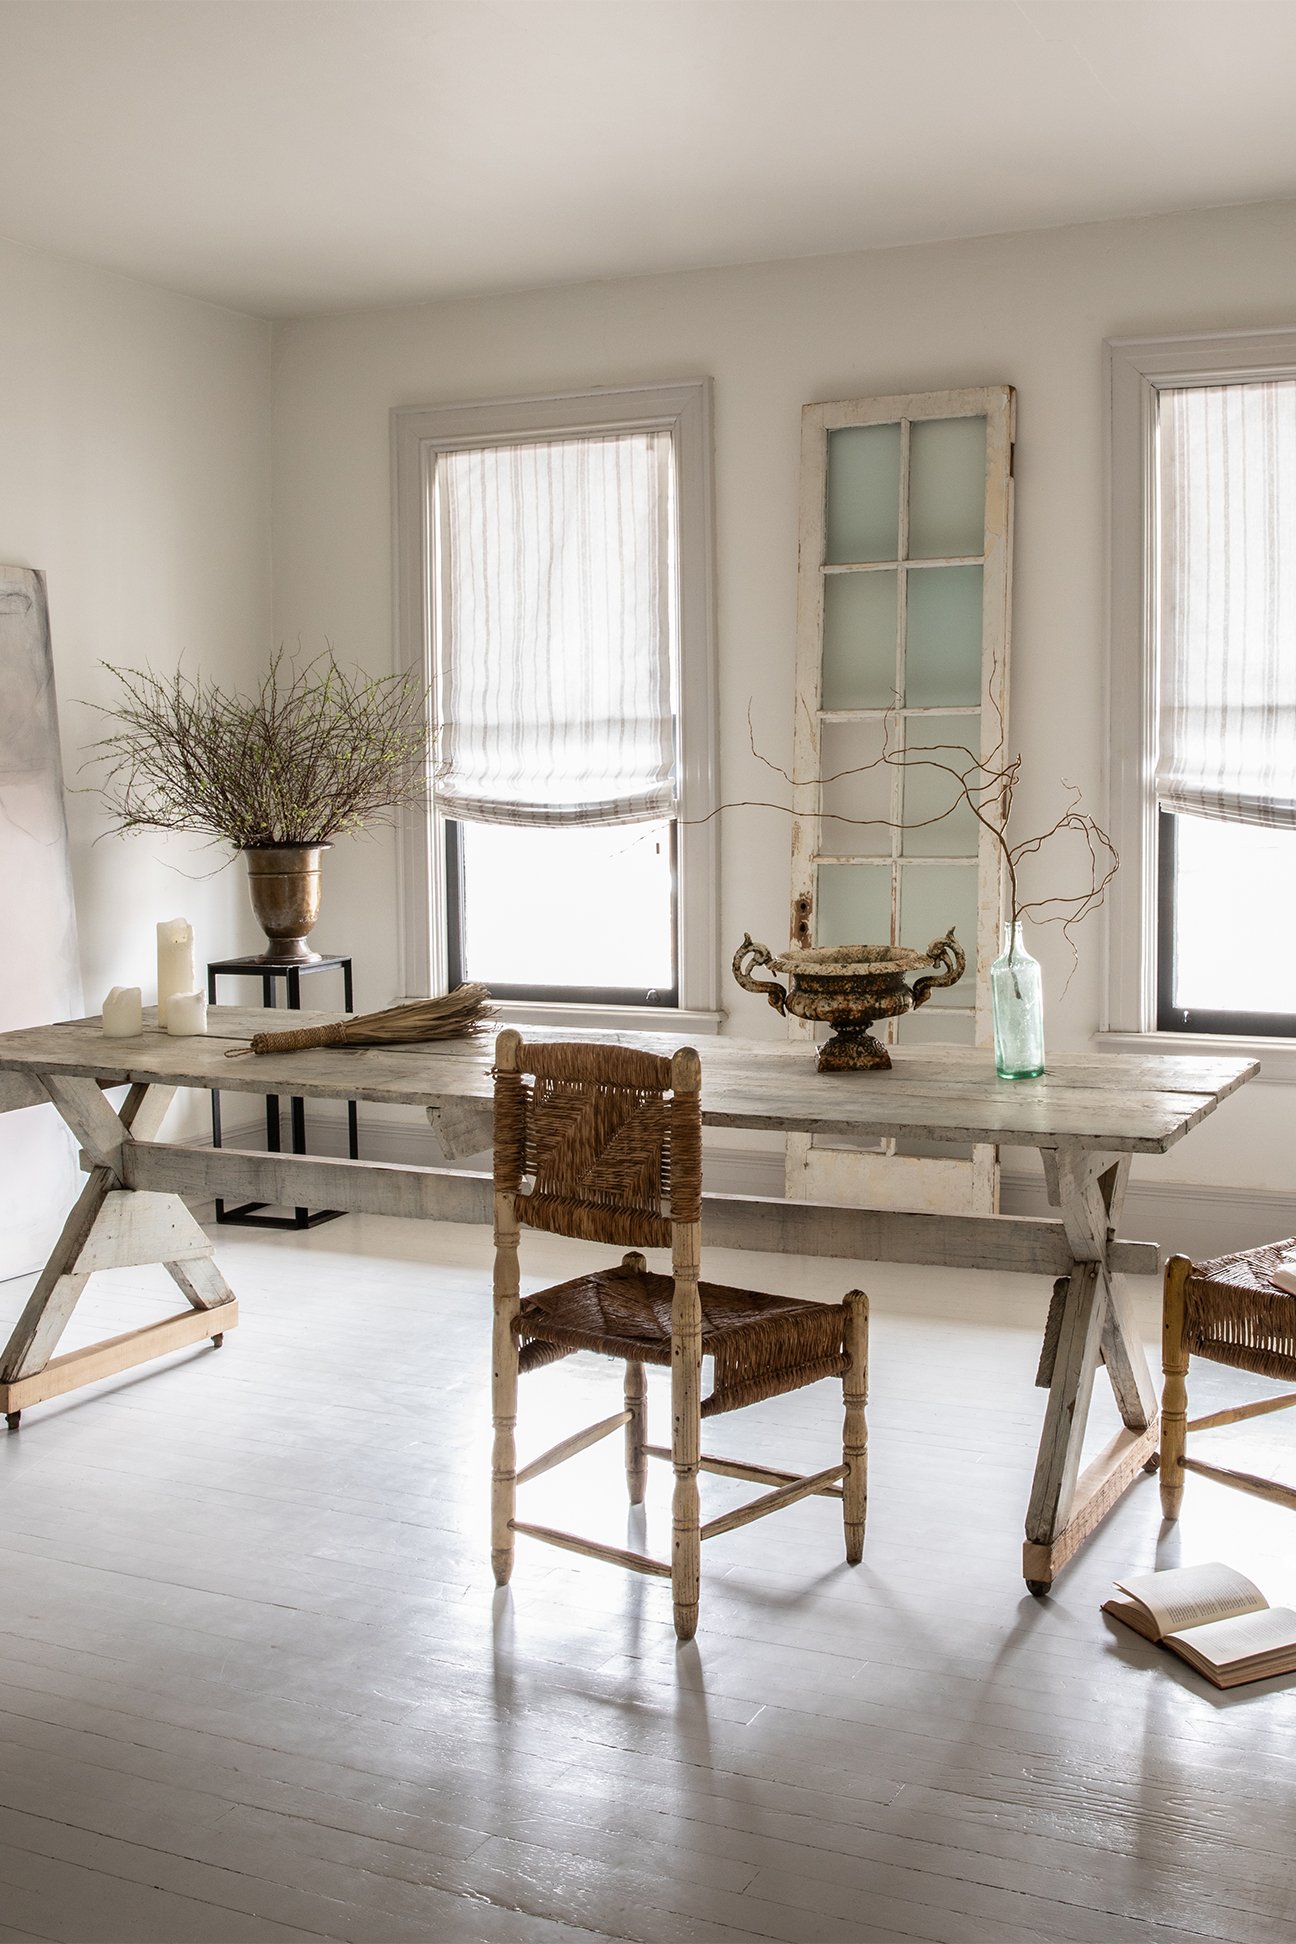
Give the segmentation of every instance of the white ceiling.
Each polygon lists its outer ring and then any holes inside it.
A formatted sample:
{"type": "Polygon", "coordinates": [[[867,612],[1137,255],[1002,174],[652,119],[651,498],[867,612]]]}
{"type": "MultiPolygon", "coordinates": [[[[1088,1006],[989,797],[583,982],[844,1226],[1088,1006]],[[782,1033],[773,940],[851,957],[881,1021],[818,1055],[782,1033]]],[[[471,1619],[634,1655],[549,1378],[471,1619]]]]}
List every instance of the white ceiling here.
{"type": "Polygon", "coordinates": [[[1291,0],[632,0],[0,0],[0,235],[265,315],[287,315],[686,267],[798,256],[1296,194],[1296,7],[1291,0]]]}

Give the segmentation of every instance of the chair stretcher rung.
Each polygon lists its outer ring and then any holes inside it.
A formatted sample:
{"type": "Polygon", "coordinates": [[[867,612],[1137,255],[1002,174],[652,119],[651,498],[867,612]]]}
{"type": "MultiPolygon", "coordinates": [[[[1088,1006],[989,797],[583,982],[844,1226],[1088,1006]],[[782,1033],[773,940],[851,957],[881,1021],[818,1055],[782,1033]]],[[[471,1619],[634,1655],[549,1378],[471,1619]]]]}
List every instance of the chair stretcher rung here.
{"type": "Polygon", "coordinates": [[[1269,1479],[1239,1471],[1213,1466],[1185,1456],[1178,1461],[1182,1467],[1218,1482],[1282,1505],[1296,1511],[1296,1490],[1269,1479]]]}
{"type": "MultiPolygon", "coordinates": [[[[720,1475],[758,1483],[787,1484],[800,1482],[801,1475],[739,1461],[712,1457],[704,1454],[699,1458],[699,1469],[720,1475]]],[[[670,1462],[673,1455],[669,1447],[646,1445],[644,1449],[647,1456],[670,1462]]],[[[829,1485],[818,1488],[820,1495],[842,1498],[842,1487],[829,1485]]]]}
{"type": "Polygon", "coordinates": [[[699,1533],[702,1540],[717,1536],[784,1508],[805,1497],[822,1491],[823,1487],[843,1477],[846,1467],[842,1464],[786,1485],[704,1525],[699,1533]]]}
{"type": "Polygon", "coordinates": [[[554,1529],[513,1520],[509,1524],[513,1531],[527,1535],[564,1549],[643,1573],[671,1579],[671,1565],[625,1550],[611,1547],[554,1529]]]}
{"type": "Polygon", "coordinates": [[[1296,1392],[1273,1398],[1259,1400],[1186,1422],[1185,1433],[1210,1429],[1296,1406],[1296,1392]]]}
{"type": "Polygon", "coordinates": [[[628,1421],[630,1413],[624,1410],[562,1441],[521,1469],[516,1476],[516,1484],[520,1486],[580,1452],[609,1435],[628,1421]]]}

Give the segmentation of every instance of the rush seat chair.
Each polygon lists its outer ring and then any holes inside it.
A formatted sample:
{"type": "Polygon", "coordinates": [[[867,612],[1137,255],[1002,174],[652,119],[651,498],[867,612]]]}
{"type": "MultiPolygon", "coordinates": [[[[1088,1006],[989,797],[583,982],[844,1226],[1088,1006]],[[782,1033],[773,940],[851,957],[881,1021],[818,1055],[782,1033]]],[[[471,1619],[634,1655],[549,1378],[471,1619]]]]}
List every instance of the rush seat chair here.
{"type": "Polygon", "coordinates": [[[494,1113],[495,1244],[493,1374],[492,1562],[497,1585],[510,1581],[517,1533],[636,1571],[671,1580],[676,1634],[690,1640],[697,1628],[701,1542],[815,1494],[842,1499],[847,1562],[862,1557],[866,1507],[867,1296],[854,1290],[835,1306],[713,1285],[699,1281],[702,1202],[701,1067],[696,1050],[682,1047],[672,1058],[614,1045],[526,1044],[515,1030],[505,1030],[496,1041],[494,1113]],[[643,1502],[647,1458],[668,1460],[674,1469],[672,1558],[669,1563],[516,1518],[516,1489],[624,1426],[628,1499],[643,1502]],[[701,1451],[701,1420],[831,1377],[843,1380],[845,1418],[841,1461],[809,1476],[708,1456],[701,1451]],[[519,1377],[578,1350],[594,1351],[624,1363],[624,1407],[517,1469],[515,1440],[519,1377]],[[619,1263],[520,1299],[519,1237],[522,1225],[625,1249],[619,1263]],[[774,1487],[763,1495],[705,1524],[700,1519],[698,1474],[701,1469],[774,1487]],[[669,1448],[647,1444],[646,1363],[671,1367],[672,1436],[669,1448]],[[671,1248],[673,1275],[650,1273],[642,1249],[671,1248]],[[714,1389],[701,1397],[702,1361],[714,1358],[714,1389]]]}
{"type": "Polygon", "coordinates": [[[1296,1253],[1295,1239],[1194,1265],[1187,1257],[1173,1256],[1166,1266],[1163,1301],[1163,1367],[1165,1379],[1161,1420],[1160,1489],[1163,1514],[1168,1521],[1178,1517],[1188,1470],[1296,1510],[1296,1490],[1270,1479],[1205,1463],[1186,1454],[1186,1435],[1296,1406],[1296,1393],[1260,1400],[1188,1421],[1186,1384],[1191,1354],[1274,1379],[1296,1382],[1296,1299],[1268,1280],[1272,1272],[1296,1253]]]}

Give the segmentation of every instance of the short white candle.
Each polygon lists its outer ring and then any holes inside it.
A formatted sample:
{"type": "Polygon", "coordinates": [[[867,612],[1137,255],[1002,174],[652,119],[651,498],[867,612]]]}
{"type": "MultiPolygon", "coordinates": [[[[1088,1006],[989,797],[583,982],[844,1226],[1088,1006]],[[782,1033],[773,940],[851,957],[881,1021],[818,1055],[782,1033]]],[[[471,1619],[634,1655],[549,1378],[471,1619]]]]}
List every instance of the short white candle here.
{"type": "Polygon", "coordinates": [[[140,1036],[142,1032],[142,988],[114,986],[103,1002],[102,1011],[102,1030],[105,1037],[123,1038],[140,1036]]]}
{"type": "Polygon", "coordinates": [[[167,1031],[172,1036],[187,1036],[204,1035],[207,1031],[207,1002],[205,994],[199,991],[170,994],[167,1011],[167,1031]]]}
{"type": "Polygon", "coordinates": [[[168,1027],[168,1003],[173,994],[191,993],[197,985],[194,950],[194,935],[192,927],[184,917],[158,923],[157,930],[158,987],[158,1024],[161,1029],[168,1027]]]}

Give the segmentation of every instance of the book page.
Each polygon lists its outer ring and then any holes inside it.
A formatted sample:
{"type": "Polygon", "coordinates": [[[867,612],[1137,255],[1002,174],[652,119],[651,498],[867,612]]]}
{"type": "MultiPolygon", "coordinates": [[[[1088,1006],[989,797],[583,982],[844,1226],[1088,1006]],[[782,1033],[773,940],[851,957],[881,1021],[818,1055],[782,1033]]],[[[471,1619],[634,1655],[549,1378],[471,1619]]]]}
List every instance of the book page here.
{"type": "Polygon", "coordinates": [[[1268,1603],[1253,1583],[1236,1570],[1218,1561],[1139,1576],[1115,1584],[1123,1591],[1146,1606],[1162,1635],[1265,1609],[1268,1603]]]}
{"type": "Polygon", "coordinates": [[[1161,1634],[1157,1624],[1141,1601],[1110,1599],[1102,1603],[1101,1611],[1113,1616],[1154,1644],[1160,1643],[1161,1634]]]}
{"type": "Polygon", "coordinates": [[[1222,1670],[1255,1657],[1280,1654],[1288,1650],[1296,1652],[1296,1613],[1284,1608],[1266,1609],[1241,1616],[1219,1620],[1194,1627],[1186,1633],[1165,1635],[1166,1645],[1184,1645],[1212,1667],[1222,1670]]]}

